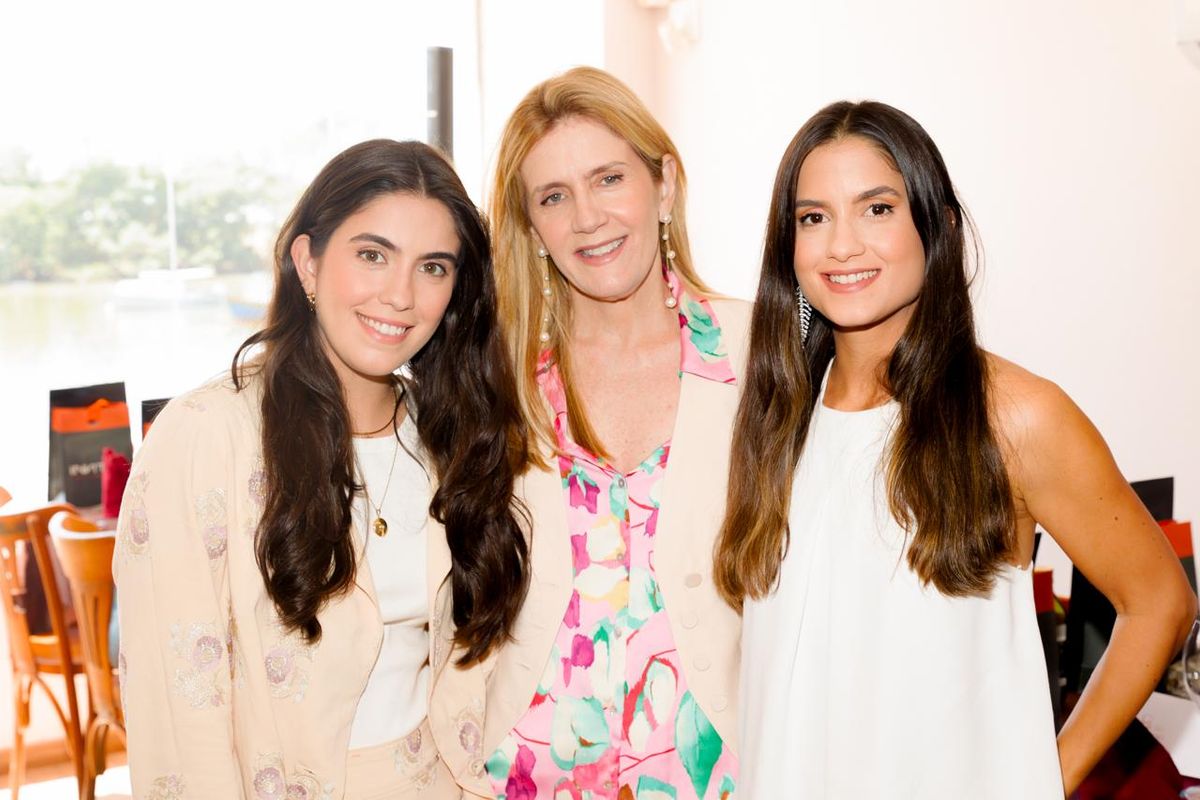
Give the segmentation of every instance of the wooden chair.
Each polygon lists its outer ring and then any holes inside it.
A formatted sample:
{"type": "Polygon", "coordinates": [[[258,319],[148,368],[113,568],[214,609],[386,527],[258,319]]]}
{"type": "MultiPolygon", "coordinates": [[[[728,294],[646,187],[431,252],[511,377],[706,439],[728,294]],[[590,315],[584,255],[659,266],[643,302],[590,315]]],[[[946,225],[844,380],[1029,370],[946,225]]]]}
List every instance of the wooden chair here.
{"type": "Polygon", "coordinates": [[[55,505],[17,511],[7,505],[0,509],[0,591],[9,638],[13,684],[14,732],[10,763],[9,782],[13,800],[17,800],[25,771],[25,736],[30,720],[30,704],[33,687],[40,686],[48,697],[65,731],[68,750],[81,786],[83,774],[83,740],[74,676],[83,672],[77,632],[68,629],[54,564],[47,541],[47,521],[55,512],[76,510],[68,505],[55,505]],[[26,614],[27,585],[23,566],[32,550],[49,614],[50,633],[31,633],[26,614]],[[66,691],[66,710],[42,677],[47,674],[62,675],[66,691]]]}
{"type": "Polygon", "coordinates": [[[84,740],[83,778],[80,790],[81,800],[94,800],[96,776],[106,769],[106,738],[109,730],[116,731],[124,743],[125,733],[119,683],[110,654],[109,628],[113,605],[114,589],[112,567],[115,539],[114,532],[101,530],[98,526],[69,512],[54,514],[49,523],[51,538],[61,566],[69,582],[82,642],[82,651],[91,702],[91,713],[84,740]]]}

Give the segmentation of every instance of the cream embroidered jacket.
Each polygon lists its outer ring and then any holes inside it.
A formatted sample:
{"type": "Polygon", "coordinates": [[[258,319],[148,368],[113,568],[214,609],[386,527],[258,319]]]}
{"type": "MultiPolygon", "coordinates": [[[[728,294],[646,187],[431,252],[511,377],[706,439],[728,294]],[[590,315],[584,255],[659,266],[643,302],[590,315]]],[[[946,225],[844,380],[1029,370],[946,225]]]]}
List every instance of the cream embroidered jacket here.
{"type": "MultiPolygon", "coordinates": [[[[236,393],[228,381],[215,382],[173,400],[160,414],[136,458],[123,503],[113,567],[118,589],[121,642],[119,669],[135,798],[217,800],[339,800],[343,797],[347,750],[353,716],[382,642],[382,626],[370,573],[361,559],[355,587],[319,612],[324,636],[314,645],[282,629],[255,560],[254,540],[266,490],[260,446],[260,392],[254,379],[246,390],[236,393]]],[[[431,595],[445,578],[449,564],[442,527],[429,520],[429,538],[431,595]]]]}

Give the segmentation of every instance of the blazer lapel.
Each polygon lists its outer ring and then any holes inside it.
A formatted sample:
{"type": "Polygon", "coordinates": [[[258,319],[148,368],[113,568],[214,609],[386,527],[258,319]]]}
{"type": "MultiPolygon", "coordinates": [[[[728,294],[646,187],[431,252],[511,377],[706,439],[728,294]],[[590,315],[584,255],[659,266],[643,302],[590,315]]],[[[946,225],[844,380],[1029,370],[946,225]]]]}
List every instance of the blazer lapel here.
{"type": "Polygon", "coordinates": [[[506,686],[490,686],[489,717],[485,720],[484,737],[485,757],[495,748],[527,709],[535,693],[571,596],[573,572],[566,509],[557,457],[550,455],[550,469],[531,469],[521,480],[520,495],[532,518],[533,532],[529,540],[531,576],[529,588],[511,643],[502,648],[497,657],[504,665],[496,674],[512,677],[506,686]]]}

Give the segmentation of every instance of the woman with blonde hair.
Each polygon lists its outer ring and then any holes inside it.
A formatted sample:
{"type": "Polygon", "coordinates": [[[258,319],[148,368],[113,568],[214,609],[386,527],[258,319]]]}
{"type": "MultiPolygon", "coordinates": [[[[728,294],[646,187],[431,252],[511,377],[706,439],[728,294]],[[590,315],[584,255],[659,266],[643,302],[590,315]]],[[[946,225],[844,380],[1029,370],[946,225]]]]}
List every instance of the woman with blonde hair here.
{"type": "Polygon", "coordinates": [[[618,80],[597,69],[577,68],[539,84],[518,104],[503,133],[491,201],[500,316],[509,338],[533,467],[517,488],[531,517],[529,590],[507,643],[477,669],[447,668],[434,692],[442,712],[460,721],[459,740],[472,746],[444,749],[452,770],[471,793],[504,798],[729,797],[735,786],[736,679],[740,628],[738,614],[722,602],[711,581],[711,551],[722,512],[730,432],[737,399],[736,377],[749,315],[747,304],[715,297],[693,269],[684,222],[685,176],[676,147],[636,96],[618,80]],[[471,700],[487,698],[473,713],[471,700]]]}

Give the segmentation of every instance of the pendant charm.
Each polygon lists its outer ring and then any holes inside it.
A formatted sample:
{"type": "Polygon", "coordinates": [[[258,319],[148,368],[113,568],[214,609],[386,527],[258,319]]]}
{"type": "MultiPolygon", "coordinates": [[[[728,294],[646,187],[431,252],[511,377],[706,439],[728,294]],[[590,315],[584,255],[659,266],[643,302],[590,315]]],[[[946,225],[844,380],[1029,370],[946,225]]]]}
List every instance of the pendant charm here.
{"type": "Polygon", "coordinates": [[[381,537],[385,536],[388,530],[387,522],[381,517],[376,517],[373,523],[373,529],[376,536],[381,537]]]}

